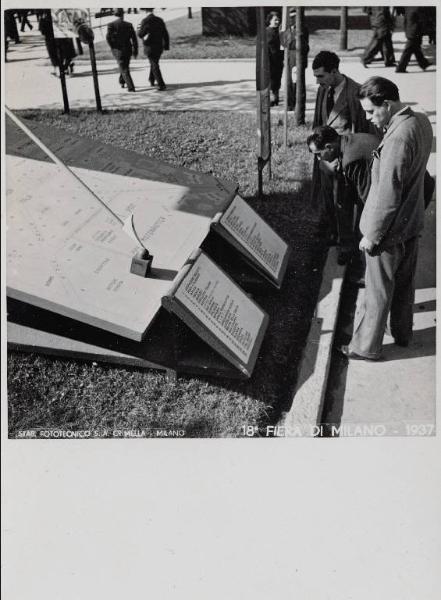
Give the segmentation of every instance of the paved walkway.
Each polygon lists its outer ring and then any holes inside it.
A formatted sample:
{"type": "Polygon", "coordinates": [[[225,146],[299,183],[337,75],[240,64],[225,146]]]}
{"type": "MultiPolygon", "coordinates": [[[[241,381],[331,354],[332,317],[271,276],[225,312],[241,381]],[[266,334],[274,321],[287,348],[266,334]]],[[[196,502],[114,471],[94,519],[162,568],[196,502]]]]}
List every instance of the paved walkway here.
{"type": "MultiPolygon", "coordinates": [[[[141,107],[153,110],[222,110],[255,111],[255,62],[251,60],[161,60],[161,68],[168,87],[167,92],[160,92],[147,84],[147,62],[143,57],[132,61],[131,71],[137,92],[131,94],[118,86],[118,71],[114,60],[100,61],[98,65],[100,93],[103,109],[130,109],[141,107]]],[[[60,80],[51,74],[52,69],[48,59],[43,39],[35,29],[22,35],[23,43],[18,45],[11,44],[5,71],[6,102],[11,109],[31,109],[36,108],[54,110],[63,108],[60,80]]],[[[379,64],[369,69],[362,68],[356,57],[344,57],[342,61],[342,71],[359,82],[373,75],[387,76],[399,85],[403,99],[427,111],[430,117],[435,115],[435,71],[422,73],[416,65],[410,65],[408,74],[396,74],[393,69],[384,67],[379,64]]],[[[95,108],[95,102],[90,63],[86,60],[77,60],[74,75],[67,78],[68,97],[71,109],[95,108]]],[[[307,100],[307,112],[313,109],[316,87],[311,68],[306,70],[307,100]]],[[[404,43],[403,34],[397,33],[393,39],[398,56],[404,43]]]]}
{"type": "MultiPolygon", "coordinates": [[[[414,341],[409,349],[397,349],[387,337],[385,351],[387,360],[381,363],[350,362],[345,379],[342,384],[340,414],[342,424],[372,423],[433,423],[435,403],[435,234],[436,226],[435,205],[433,201],[426,213],[426,230],[423,238],[418,272],[415,323],[416,332],[414,341]]],[[[168,89],[164,94],[147,86],[146,60],[133,61],[132,73],[138,92],[130,94],[118,87],[116,64],[112,61],[101,61],[98,66],[101,96],[104,109],[131,109],[139,107],[155,110],[188,110],[255,111],[255,66],[252,60],[203,61],[163,60],[161,64],[168,89]]],[[[43,39],[35,30],[22,35],[23,43],[16,46],[11,44],[5,71],[5,100],[11,109],[62,109],[61,82],[52,75],[43,39]]],[[[424,73],[415,65],[410,66],[407,74],[399,74],[379,64],[369,69],[363,69],[356,58],[343,57],[341,71],[360,82],[373,75],[387,76],[399,85],[402,98],[416,109],[426,111],[435,130],[436,122],[436,80],[434,67],[424,73]]],[[[94,108],[95,104],[90,66],[85,60],[77,63],[75,75],[67,80],[70,105],[72,109],[94,108]]],[[[307,111],[312,111],[316,90],[311,68],[306,73],[307,95],[307,111]]],[[[403,35],[398,33],[394,35],[394,44],[398,57],[404,43],[403,35]]],[[[428,170],[435,175],[435,140],[428,170]]]]}

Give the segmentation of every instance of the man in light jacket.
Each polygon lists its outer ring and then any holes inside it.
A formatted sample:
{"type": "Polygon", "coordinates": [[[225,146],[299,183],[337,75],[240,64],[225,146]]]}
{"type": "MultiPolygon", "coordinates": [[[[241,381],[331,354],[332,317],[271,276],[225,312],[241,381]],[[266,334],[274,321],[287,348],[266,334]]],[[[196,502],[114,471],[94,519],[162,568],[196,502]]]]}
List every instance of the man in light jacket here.
{"type": "Polygon", "coordinates": [[[379,77],[372,77],[362,85],[359,93],[360,101],[368,119],[375,125],[385,131],[383,138],[374,154],[371,175],[371,185],[360,221],[360,229],[363,236],[359,245],[366,257],[366,286],[364,302],[350,345],[340,349],[350,359],[378,360],[381,356],[383,338],[389,313],[391,333],[397,345],[407,346],[411,340],[416,267],[418,250],[418,237],[424,224],[424,178],[433,138],[432,127],[426,115],[413,112],[410,107],[401,102],[397,86],[389,80],[379,77]]]}

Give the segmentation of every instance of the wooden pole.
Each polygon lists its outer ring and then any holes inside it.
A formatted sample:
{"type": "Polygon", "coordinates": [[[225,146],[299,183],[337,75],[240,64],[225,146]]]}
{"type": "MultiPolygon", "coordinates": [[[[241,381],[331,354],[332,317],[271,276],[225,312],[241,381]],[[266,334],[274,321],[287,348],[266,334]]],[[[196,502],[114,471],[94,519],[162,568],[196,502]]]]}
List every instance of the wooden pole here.
{"type": "Polygon", "coordinates": [[[55,41],[59,65],[60,80],[61,84],[63,101],[64,111],[63,109],[64,114],[69,114],[70,110],[67,91],[66,80],[63,62],[63,58],[61,48],[57,43],[57,39],[55,41]]]}
{"type": "Polygon", "coordinates": [[[50,9],[48,9],[48,15],[50,22],[50,35],[55,48],[56,55],[57,55],[60,78],[62,93],[64,110],[62,111],[66,114],[70,114],[70,110],[67,91],[65,73],[64,73],[62,53],[61,54],[61,49],[54,35],[53,28],[52,14],[50,9]]]}
{"type": "Polygon", "coordinates": [[[92,72],[93,80],[97,111],[101,113],[103,112],[102,108],[99,88],[98,75],[96,63],[96,58],[93,39],[89,43],[89,49],[90,57],[92,72]]]}
{"type": "Polygon", "coordinates": [[[190,7],[188,7],[188,18],[191,19],[192,19],[192,8],[190,7]]]}
{"type": "MultiPolygon", "coordinates": [[[[285,89],[284,98],[284,150],[286,151],[287,147],[288,129],[288,99],[289,89],[290,75],[289,71],[290,67],[288,58],[289,54],[289,44],[285,42],[284,49],[284,91],[285,89]]],[[[287,31],[290,27],[289,22],[289,18],[288,14],[289,8],[288,6],[284,6],[282,16],[282,31],[287,31]]]]}
{"type": "Polygon", "coordinates": [[[348,13],[348,7],[341,7],[340,26],[340,47],[339,45],[340,50],[347,50],[347,43],[348,35],[347,31],[348,13]]]}
{"type": "Polygon", "coordinates": [[[271,178],[271,135],[270,104],[270,85],[269,62],[265,23],[264,7],[256,7],[257,25],[256,50],[256,90],[257,112],[258,154],[258,179],[259,195],[262,195],[262,170],[268,162],[269,177],[271,178]]]}
{"type": "Polygon", "coordinates": [[[303,55],[304,39],[304,8],[300,7],[297,7],[296,14],[296,96],[295,119],[296,124],[300,125],[305,123],[305,98],[306,94],[305,73],[305,67],[303,55]]]}
{"type": "Polygon", "coordinates": [[[262,164],[262,160],[259,156],[258,159],[258,197],[261,198],[263,193],[263,170],[264,164],[262,164]]]}

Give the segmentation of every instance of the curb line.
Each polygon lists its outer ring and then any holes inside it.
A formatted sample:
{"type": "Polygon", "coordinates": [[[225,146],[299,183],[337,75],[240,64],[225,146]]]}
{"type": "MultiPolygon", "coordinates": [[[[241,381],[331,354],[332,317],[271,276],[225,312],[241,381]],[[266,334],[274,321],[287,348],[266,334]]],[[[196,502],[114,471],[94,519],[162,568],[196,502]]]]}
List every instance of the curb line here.
{"type": "Polygon", "coordinates": [[[337,261],[337,249],[330,247],[323,272],[323,276],[318,300],[299,367],[297,383],[290,409],[282,415],[277,427],[284,427],[285,437],[298,436],[314,437],[314,427],[318,425],[322,412],[331,359],[331,355],[340,303],[342,287],[346,266],[338,266],[337,261]]]}

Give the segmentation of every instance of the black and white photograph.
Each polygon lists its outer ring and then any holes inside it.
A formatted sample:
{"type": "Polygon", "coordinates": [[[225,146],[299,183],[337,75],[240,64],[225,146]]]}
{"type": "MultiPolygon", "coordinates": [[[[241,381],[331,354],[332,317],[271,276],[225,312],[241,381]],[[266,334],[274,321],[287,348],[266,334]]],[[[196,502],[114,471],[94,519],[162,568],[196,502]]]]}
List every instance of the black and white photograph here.
{"type": "Polygon", "coordinates": [[[436,6],[255,7],[68,9],[8,9],[4,11],[5,135],[7,246],[8,429],[10,438],[45,439],[140,437],[429,436],[435,433],[435,246],[436,6]]]}
{"type": "Polygon", "coordinates": [[[15,1],[2,4],[2,495],[3,593],[6,600],[97,600],[141,596],[163,600],[438,600],[441,592],[440,450],[437,432],[437,215],[437,25],[441,17],[436,3],[364,6],[355,1],[338,6],[323,2],[182,5],[167,1],[154,7],[25,6],[15,1]]]}

